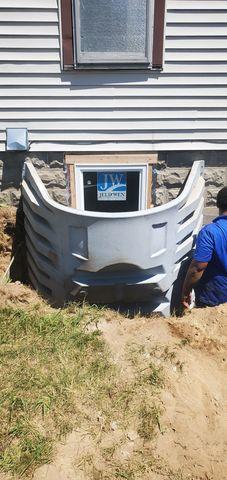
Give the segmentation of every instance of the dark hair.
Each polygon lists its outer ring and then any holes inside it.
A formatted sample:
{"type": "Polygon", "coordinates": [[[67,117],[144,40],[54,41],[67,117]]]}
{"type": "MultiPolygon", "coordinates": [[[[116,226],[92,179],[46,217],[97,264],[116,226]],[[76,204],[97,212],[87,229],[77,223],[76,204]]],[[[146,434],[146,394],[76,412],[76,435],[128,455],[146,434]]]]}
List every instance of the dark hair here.
{"type": "Polygon", "coordinates": [[[222,211],[227,211],[227,187],[223,187],[218,193],[217,198],[217,207],[222,211]]]}

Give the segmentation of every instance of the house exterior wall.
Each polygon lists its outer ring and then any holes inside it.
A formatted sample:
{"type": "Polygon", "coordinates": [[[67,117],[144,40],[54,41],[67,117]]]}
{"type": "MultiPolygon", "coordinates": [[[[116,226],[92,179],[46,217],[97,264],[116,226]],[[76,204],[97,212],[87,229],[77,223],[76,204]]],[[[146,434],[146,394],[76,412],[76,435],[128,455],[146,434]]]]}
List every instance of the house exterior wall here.
{"type": "Polygon", "coordinates": [[[163,72],[141,71],[83,71],[63,72],[61,66],[59,6],[57,0],[0,0],[0,23],[1,27],[0,46],[1,99],[0,106],[0,150],[5,151],[5,127],[27,127],[29,131],[30,151],[101,151],[130,150],[139,151],[146,150],[159,151],[174,150],[220,150],[227,149],[227,40],[226,36],[227,18],[227,0],[183,0],[167,0],[164,64],[163,72]]]}

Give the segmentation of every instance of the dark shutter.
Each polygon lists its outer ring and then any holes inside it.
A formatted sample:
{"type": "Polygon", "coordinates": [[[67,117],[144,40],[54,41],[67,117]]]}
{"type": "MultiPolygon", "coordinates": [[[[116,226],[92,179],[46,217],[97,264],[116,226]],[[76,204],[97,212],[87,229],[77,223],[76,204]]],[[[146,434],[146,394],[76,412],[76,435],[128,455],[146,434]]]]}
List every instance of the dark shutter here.
{"type": "Polygon", "coordinates": [[[165,0],[155,0],[154,13],[154,26],[153,49],[153,57],[152,64],[153,68],[162,68],[163,64],[163,55],[164,33],[165,11],[165,0]]]}
{"type": "Polygon", "coordinates": [[[63,59],[63,63],[64,69],[68,69],[73,68],[74,64],[73,49],[73,32],[72,9],[72,0],[61,0],[61,8],[62,30],[62,39],[63,59]]]}

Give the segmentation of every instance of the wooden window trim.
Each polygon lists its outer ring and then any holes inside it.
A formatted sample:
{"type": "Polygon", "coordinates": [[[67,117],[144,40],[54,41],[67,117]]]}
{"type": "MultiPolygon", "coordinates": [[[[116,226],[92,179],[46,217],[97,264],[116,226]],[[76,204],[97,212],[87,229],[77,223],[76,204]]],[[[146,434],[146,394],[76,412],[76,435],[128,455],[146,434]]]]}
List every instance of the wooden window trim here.
{"type": "MultiPolygon", "coordinates": [[[[73,0],[61,0],[61,11],[62,33],[62,41],[63,63],[63,68],[66,70],[70,69],[74,69],[74,53],[73,30],[73,14],[72,16],[73,8],[73,0]]],[[[154,25],[153,44],[152,67],[154,69],[162,69],[163,65],[163,55],[165,16],[165,0],[154,0],[154,25]]],[[[145,68],[136,63],[135,67],[136,69],[145,68]]],[[[93,64],[91,68],[99,68],[98,65],[93,64]]],[[[129,68],[125,64],[124,69],[129,68]]]]}
{"type": "Polygon", "coordinates": [[[86,153],[69,153],[65,154],[64,161],[66,165],[85,164],[99,164],[104,166],[110,164],[128,164],[126,163],[133,164],[138,164],[143,163],[156,164],[158,161],[158,154],[149,152],[145,153],[118,153],[114,152],[112,153],[90,153],[92,154],[86,153]]]}

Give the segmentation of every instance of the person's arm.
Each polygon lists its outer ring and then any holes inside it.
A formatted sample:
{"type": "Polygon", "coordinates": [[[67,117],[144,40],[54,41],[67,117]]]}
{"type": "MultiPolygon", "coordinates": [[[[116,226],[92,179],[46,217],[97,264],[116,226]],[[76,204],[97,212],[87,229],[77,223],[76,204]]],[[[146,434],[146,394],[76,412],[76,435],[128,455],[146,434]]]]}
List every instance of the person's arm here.
{"type": "Polygon", "coordinates": [[[211,260],[214,252],[214,240],[211,225],[207,225],[199,232],[196,243],[196,247],[193,259],[190,265],[183,285],[182,296],[181,301],[185,308],[189,308],[191,301],[191,292],[194,287],[200,280],[208,264],[211,260]]]}
{"type": "Polygon", "coordinates": [[[186,277],[184,281],[182,293],[182,304],[187,308],[191,307],[190,306],[191,300],[191,291],[201,278],[208,264],[208,262],[200,262],[194,259],[193,259],[188,269],[186,277]]]}

